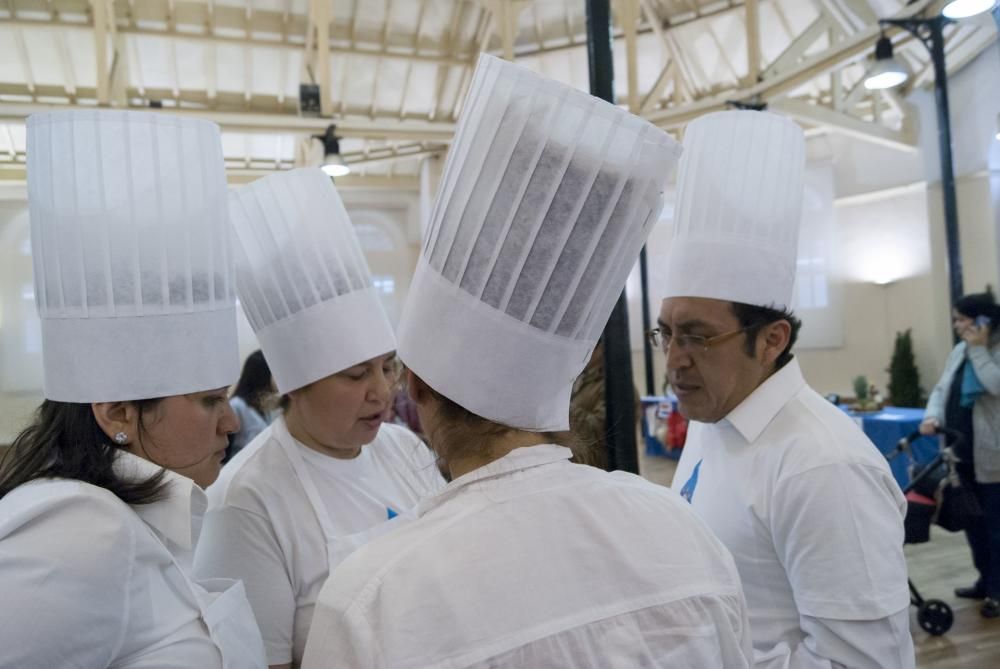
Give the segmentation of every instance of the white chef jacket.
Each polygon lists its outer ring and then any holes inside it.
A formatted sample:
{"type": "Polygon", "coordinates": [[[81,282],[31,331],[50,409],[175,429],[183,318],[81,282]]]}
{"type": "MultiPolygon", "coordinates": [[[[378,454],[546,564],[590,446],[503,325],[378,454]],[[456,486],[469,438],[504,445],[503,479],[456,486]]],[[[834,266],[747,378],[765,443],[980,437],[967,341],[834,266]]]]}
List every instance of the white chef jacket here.
{"type": "MultiPolygon", "coordinates": [[[[235,585],[219,596],[191,582],[184,571],[196,543],[207,502],[203,491],[188,478],[166,471],[167,496],[159,501],[130,507],[104,488],[73,480],[36,480],[20,486],[0,501],[0,669],[55,668],[155,667],[162,669],[218,668],[259,669],[265,666],[262,644],[241,586],[235,585]],[[214,625],[225,617],[236,617],[249,624],[221,642],[214,625]]],[[[145,479],[161,470],[157,465],[121,450],[114,466],[119,476],[145,479]]]]}
{"type": "Polygon", "coordinates": [[[795,359],[771,376],[725,418],[716,424],[692,422],[673,484],[732,553],[739,570],[748,604],[757,666],[771,668],[877,667],[883,669],[915,666],[909,626],[907,568],[903,552],[905,500],[881,453],[848,416],[807,386],[795,359]]]}
{"type": "Polygon", "coordinates": [[[553,444],[516,449],[501,459],[452,481],[441,493],[420,503],[408,523],[360,548],[331,574],[318,599],[302,668],[567,667],[578,669],[653,667],[721,668],[750,666],[751,649],[744,602],[735,568],[726,550],[673,492],[634,476],[570,463],[571,451],[553,444]]]}
{"type": "Polygon", "coordinates": [[[282,416],[278,418],[224,468],[218,481],[209,488],[209,510],[195,560],[195,573],[202,578],[223,576],[243,580],[263,635],[269,664],[300,663],[316,599],[330,571],[330,563],[342,560],[333,553],[346,553],[367,539],[367,530],[387,525],[386,521],[413,508],[422,497],[439,491],[445,484],[431,452],[411,431],[397,425],[382,425],[374,442],[363,447],[358,458],[340,461],[307,448],[292,437],[282,416]],[[304,462],[325,509],[314,509],[285,447],[304,462]],[[330,546],[319,515],[324,512],[333,525],[332,533],[343,539],[340,546],[330,546]]]}

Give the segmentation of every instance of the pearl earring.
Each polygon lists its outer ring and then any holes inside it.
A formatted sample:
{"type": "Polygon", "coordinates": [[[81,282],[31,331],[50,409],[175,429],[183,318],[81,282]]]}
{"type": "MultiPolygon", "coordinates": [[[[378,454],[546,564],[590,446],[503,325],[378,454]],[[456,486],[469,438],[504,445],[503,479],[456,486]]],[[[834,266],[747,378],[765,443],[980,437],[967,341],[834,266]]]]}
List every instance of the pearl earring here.
{"type": "Polygon", "coordinates": [[[120,445],[124,445],[128,443],[128,435],[123,432],[119,432],[114,435],[113,439],[116,443],[120,445]]]}

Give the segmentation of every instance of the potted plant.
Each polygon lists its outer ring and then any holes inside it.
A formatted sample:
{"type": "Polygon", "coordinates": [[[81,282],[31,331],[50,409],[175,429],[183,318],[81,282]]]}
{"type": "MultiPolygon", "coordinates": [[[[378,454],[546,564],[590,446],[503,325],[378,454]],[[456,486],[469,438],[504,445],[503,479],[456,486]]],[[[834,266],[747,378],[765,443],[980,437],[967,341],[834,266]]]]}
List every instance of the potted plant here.
{"type": "Polygon", "coordinates": [[[912,340],[911,329],[904,332],[897,332],[894,349],[888,371],[890,377],[889,386],[889,400],[893,406],[921,408],[926,404],[925,396],[920,384],[919,372],[916,366],[912,340]]]}
{"type": "Polygon", "coordinates": [[[853,380],[853,384],[856,400],[851,409],[857,412],[872,412],[881,410],[879,404],[871,395],[870,390],[871,387],[866,377],[862,375],[857,377],[853,380]]]}

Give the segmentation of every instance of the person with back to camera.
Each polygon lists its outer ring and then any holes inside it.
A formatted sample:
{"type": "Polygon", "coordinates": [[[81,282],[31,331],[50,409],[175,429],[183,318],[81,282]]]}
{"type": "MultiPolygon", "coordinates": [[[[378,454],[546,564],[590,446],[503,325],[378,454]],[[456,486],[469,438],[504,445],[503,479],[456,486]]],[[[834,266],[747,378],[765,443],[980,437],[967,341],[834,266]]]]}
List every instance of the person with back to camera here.
{"type": "Polygon", "coordinates": [[[569,667],[576,669],[747,667],[750,651],[744,601],[731,557],[675,493],[635,476],[571,463],[572,449],[562,446],[573,382],[587,362],[662,205],[662,193],[680,147],[664,132],[610,104],[485,54],[480,59],[446,165],[432,220],[400,323],[399,354],[408,369],[407,382],[432,447],[452,476],[445,490],[421,502],[408,522],[361,548],[335,570],[319,596],[302,668],[569,667]]]}
{"type": "Polygon", "coordinates": [[[312,167],[267,176],[231,192],[230,215],[236,241],[236,285],[241,304],[257,336],[283,399],[283,413],[225,468],[218,482],[210,488],[204,538],[195,556],[196,575],[242,578],[258,621],[271,667],[296,666],[301,660],[316,598],[329,573],[349,554],[375,534],[391,529],[393,519],[445,485],[430,450],[407,428],[384,423],[397,379],[396,343],[347,212],[329,176],[312,167]]]}
{"type": "Polygon", "coordinates": [[[920,431],[929,435],[942,425],[963,435],[955,453],[959,460],[956,469],[962,484],[972,490],[983,511],[983,516],[965,530],[979,577],[974,585],[955,589],[957,597],[984,600],[980,610],[982,617],[993,618],[1000,616],[1000,330],[1000,308],[991,292],[966,295],[957,301],[952,313],[954,331],[962,340],[953,349],[946,362],[944,372],[930,395],[920,431]]]}
{"type": "Polygon", "coordinates": [[[909,592],[903,551],[905,500],[882,455],[846,414],[809,388],[792,351],[801,323],[791,312],[805,167],[805,138],[793,121],[767,112],[729,111],[702,116],[687,126],[678,183],[673,236],[666,262],[666,286],[657,329],[652,333],[666,354],[667,371],[682,414],[690,421],[687,440],[672,484],[734,555],[748,603],[756,668],[834,668],[907,669],[915,665],[909,626],[909,592]]]}
{"type": "Polygon", "coordinates": [[[226,399],[228,388],[238,374],[237,327],[226,215],[225,177],[219,128],[209,122],[150,113],[96,110],[37,114],[27,121],[28,187],[36,302],[41,320],[45,401],[0,464],[0,669],[58,668],[261,669],[265,666],[263,643],[241,583],[229,580],[197,581],[190,576],[190,564],[207,502],[203,489],[218,477],[229,434],[240,426],[226,399]]]}
{"type": "Polygon", "coordinates": [[[240,421],[240,429],[231,436],[226,458],[227,463],[269,425],[273,418],[273,414],[277,406],[271,406],[275,400],[276,391],[270,369],[261,350],[255,350],[245,360],[240,377],[230,397],[230,404],[240,421]]]}

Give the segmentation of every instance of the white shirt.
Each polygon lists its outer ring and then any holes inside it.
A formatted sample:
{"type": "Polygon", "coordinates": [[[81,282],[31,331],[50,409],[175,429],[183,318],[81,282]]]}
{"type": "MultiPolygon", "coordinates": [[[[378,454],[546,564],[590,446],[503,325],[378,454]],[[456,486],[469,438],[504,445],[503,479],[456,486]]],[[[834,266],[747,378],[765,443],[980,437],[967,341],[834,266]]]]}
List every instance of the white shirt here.
{"type": "Polygon", "coordinates": [[[804,381],[797,361],[793,360],[768,379],[724,419],[716,424],[692,423],[673,484],[733,554],[747,598],[758,667],[913,667],[914,657],[909,629],[907,568],[903,552],[905,500],[881,453],[846,414],[814,392],[804,381]]]}
{"type": "MultiPolygon", "coordinates": [[[[23,669],[28,667],[91,668],[157,667],[167,669],[212,668],[223,667],[222,655],[204,619],[199,599],[212,597],[188,579],[181,567],[189,563],[206,505],[205,493],[188,478],[167,471],[167,497],[157,502],[130,507],[104,488],[73,480],[38,480],[22,485],[0,500],[0,638],[0,668],[23,669]]],[[[119,475],[144,479],[160,471],[158,466],[122,450],[114,466],[119,475]]],[[[262,648],[257,661],[228,667],[263,667],[262,648]]],[[[242,641],[251,649],[255,641],[251,634],[242,641]]],[[[225,606],[239,605],[237,600],[228,597],[225,606]]]]}
{"type": "Polygon", "coordinates": [[[195,573],[201,577],[223,576],[242,579],[263,634],[269,665],[301,661],[315,601],[329,573],[329,551],[322,525],[280,441],[284,441],[304,460],[336,532],[349,536],[384,524],[391,516],[408,511],[424,496],[438,491],[445,485],[432,454],[412,432],[396,425],[382,425],[374,442],[363,447],[360,455],[352,460],[339,460],[318,453],[297,442],[289,433],[283,418],[278,418],[224,468],[219,480],[209,488],[209,510],[195,560],[195,573]]]}
{"type": "Polygon", "coordinates": [[[501,459],[452,481],[441,493],[420,503],[410,521],[358,550],[332,573],[318,600],[302,668],[555,667],[591,668],[676,667],[749,667],[751,652],[744,601],[733,562],[724,548],[674,493],[640,478],[570,463],[571,451],[556,445],[519,448],[501,459]]]}

